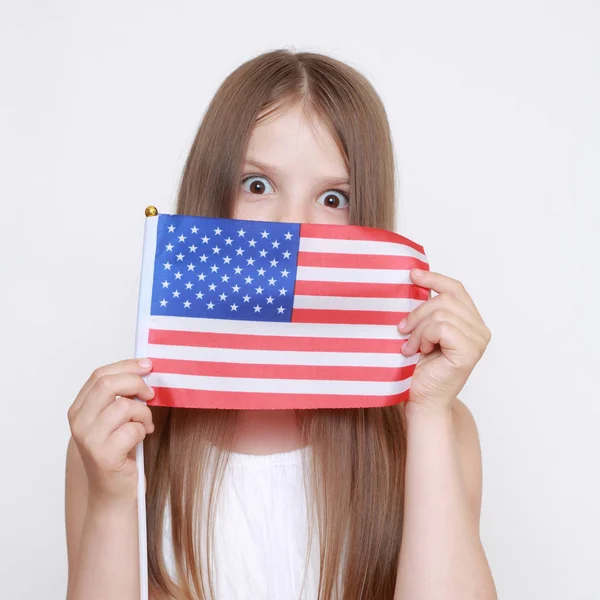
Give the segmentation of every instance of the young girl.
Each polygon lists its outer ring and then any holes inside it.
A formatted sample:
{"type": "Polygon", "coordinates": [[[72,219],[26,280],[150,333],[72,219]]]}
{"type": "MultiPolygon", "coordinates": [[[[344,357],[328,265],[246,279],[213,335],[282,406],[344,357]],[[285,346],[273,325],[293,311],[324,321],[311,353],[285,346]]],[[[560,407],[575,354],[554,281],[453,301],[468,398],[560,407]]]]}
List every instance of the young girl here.
{"type": "MultiPolygon", "coordinates": [[[[462,284],[435,271],[410,274],[416,284],[437,292],[399,324],[399,339],[409,337],[402,350],[407,357],[421,352],[413,377],[409,402],[381,408],[288,411],[196,410],[149,407],[133,398],[150,401],[155,393],[141,378],[153,369],[150,360],[126,360],[95,369],[68,411],[72,437],[66,454],[66,520],[69,567],[68,600],[135,600],[139,599],[135,445],[145,439],[150,595],[151,599],[287,600],[304,599],[385,600],[489,600],[497,596],[479,534],[482,477],[479,441],[473,416],[457,396],[490,340],[490,333],[462,284]]],[[[265,53],[242,65],[225,80],[207,110],[187,159],[179,191],[177,213],[256,220],[360,225],[394,229],[394,161],[388,120],[380,99],[367,80],[349,66],[323,55],[282,50],[265,53]]]]}

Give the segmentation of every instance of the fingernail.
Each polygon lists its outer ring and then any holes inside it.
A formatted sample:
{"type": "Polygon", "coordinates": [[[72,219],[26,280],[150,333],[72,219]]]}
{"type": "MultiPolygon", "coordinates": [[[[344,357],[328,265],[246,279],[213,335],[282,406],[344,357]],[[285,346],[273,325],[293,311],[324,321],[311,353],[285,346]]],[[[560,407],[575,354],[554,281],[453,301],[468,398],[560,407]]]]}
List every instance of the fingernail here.
{"type": "Polygon", "coordinates": [[[400,331],[402,331],[406,325],[407,321],[407,319],[405,318],[399,323],[398,327],[400,331]]]}
{"type": "Polygon", "coordinates": [[[152,364],[149,358],[144,358],[137,361],[139,365],[143,368],[147,368],[151,366],[152,364]]]}
{"type": "Polygon", "coordinates": [[[409,350],[409,342],[410,338],[409,337],[403,345],[402,348],[402,352],[405,353],[409,350]]]}

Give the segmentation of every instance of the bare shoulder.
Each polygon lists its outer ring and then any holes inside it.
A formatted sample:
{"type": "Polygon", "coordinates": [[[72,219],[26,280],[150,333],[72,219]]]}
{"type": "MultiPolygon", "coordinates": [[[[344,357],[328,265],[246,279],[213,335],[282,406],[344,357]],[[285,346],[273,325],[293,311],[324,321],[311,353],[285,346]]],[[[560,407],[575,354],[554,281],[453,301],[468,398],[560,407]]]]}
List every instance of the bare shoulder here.
{"type": "Polygon", "coordinates": [[[482,481],[482,462],[480,441],[476,422],[470,410],[460,399],[456,398],[453,408],[453,419],[461,466],[470,503],[478,523],[481,511],[482,481]]]}

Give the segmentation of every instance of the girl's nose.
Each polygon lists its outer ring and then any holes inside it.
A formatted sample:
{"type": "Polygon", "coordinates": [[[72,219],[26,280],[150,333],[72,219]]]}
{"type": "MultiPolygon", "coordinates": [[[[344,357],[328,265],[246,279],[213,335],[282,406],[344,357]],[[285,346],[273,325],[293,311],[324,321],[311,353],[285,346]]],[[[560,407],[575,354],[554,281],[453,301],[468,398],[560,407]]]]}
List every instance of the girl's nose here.
{"type": "Polygon", "coordinates": [[[312,214],[312,206],[310,201],[300,198],[293,198],[282,202],[281,202],[277,208],[277,212],[275,220],[278,222],[299,223],[307,223],[311,222],[312,214]]]}

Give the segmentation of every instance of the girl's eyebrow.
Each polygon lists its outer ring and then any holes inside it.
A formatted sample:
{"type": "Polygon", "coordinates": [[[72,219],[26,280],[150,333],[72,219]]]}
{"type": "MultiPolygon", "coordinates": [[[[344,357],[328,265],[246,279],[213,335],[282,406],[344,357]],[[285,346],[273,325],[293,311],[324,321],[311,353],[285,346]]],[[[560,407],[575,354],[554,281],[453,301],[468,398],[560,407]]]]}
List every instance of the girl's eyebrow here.
{"type": "MultiPolygon", "coordinates": [[[[275,167],[251,158],[245,159],[245,164],[253,166],[267,172],[271,172],[279,176],[281,175],[281,171],[275,167]]],[[[317,180],[324,185],[349,185],[350,182],[347,176],[344,175],[339,177],[327,177],[317,180]]]]}

